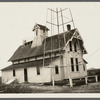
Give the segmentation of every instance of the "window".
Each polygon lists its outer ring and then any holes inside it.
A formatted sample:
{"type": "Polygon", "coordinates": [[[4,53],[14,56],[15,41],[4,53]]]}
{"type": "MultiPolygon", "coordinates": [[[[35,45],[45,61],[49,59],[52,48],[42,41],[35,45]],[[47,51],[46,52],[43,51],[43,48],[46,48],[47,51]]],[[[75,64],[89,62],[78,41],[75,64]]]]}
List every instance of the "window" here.
{"type": "Polygon", "coordinates": [[[13,76],[15,76],[15,70],[13,70],[13,76]]]}
{"type": "Polygon", "coordinates": [[[79,71],[78,59],[78,58],[75,59],[76,63],[76,71],[79,71]]]}
{"type": "Polygon", "coordinates": [[[55,74],[59,74],[59,72],[58,65],[55,65],[55,74]]]}
{"type": "Polygon", "coordinates": [[[72,51],[72,42],[70,40],[69,45],[70,51],[72,51]]]}
{"type": "Polygon", "coordinates": [[[36,67],[37,73],[37,75],[40,75],[40,67],[36,67]]]}
{"type": "Polygon", "coordinates": [[[74,45],[74,49],[76,53],[77,51],[77,46],[75,41],[74,45]]]}
{"type": "Polygon", "coordinates": [[[43,29],[43,33],[45,33],[45,29],[43,29]]]}
{"type": "Polygon", "coordinates": [[[27,82],[28,81],[28,77],[27,68],[24,68],[24,81],[27,82]]]}
{"type": "Polygon", "coordinates": [[[36,37],[38,34],[38,30],[36,30],[36,37]]]}
{"type": "Polygon", "coordinates": [[[73,58],[71,58],[71,70],[74,71],[74,65],[73,58]]]}
{"type": "Polygon", "coordinates": [[[85,65],[83,65],[83,68],[85,72],[85,65]]]}

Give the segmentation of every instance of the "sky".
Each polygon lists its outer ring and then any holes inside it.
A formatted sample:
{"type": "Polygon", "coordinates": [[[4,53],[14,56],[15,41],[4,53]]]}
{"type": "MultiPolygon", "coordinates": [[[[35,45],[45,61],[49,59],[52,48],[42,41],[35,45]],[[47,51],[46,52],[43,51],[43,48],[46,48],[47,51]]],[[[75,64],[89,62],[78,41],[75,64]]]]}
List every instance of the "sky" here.
{"type": "Polygon", "coordinates": [[[30,2],[24,3],[26,2],[17,3],[19,2],[13,3],[8,2],[10,3],[5,2],[7,3],[0,3],[0,69],[6,67],[12,63],[7,61],[9,60],[9,59],[13,54],[17,48],[21,45],[22,45],[22,41],[29,38],[33,39],[34,35],[34,33],[32,30],[36,22],[37,23],[44,25],[46,25],[46,16],[47,8],[54,8],[52,9],[61,8],[70,8],[71,10],[75,25],[76,29],[77,28],[81,35],[84,41],[84,45],[86,49],[88,52],[88,54],[84,55],[84,57],[88,63],[87,66],[87,68],[100,68],[100,29],[100,3],[98,2],[59,2],[50,2],[34,2],[28,3],[30,2]]]}

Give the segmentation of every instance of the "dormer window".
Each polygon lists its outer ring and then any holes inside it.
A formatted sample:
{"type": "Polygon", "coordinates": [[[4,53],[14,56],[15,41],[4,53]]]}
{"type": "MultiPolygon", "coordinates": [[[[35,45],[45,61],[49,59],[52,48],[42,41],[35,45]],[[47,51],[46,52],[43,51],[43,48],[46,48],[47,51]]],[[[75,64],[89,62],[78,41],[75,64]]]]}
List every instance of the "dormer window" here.
{"type": "Polygon", "coordinates": [[[45,29],[43,29],[43,33],[45,33],[45,29]]]}
{"type": "Polygon", "coordinates": [[[36,30],[36,37],[38,34],[38,30],[36,30]]]}

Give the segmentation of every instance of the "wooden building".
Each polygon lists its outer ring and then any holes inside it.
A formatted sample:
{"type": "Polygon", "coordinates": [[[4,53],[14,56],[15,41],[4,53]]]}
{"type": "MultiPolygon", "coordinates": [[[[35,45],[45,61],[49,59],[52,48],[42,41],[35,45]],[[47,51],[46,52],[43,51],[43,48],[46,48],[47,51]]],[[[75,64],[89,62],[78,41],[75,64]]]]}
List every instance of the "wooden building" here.
{"type": "Polygon", "coordinates": [[[5,83],[11,79],[14,78],[16,78],[19,83],[25,82],[34,83],[41,83],[50,82],[54,80],[57,81],[66,79],[85,78],[87,75],[87,71],[86,62],[83,58],[83,55],[88,53],[87,52],[84,46],[84,43],[80,34],[78,30],[79,29],[71,29],[71,25],[70,28],[68,24],[67,28],[68,28],[66,32],[64,33],[62,33],[51,36],[48,37],[48,33],[49,29],[46,27],[42,25],[36,24],[33,30],[35,35],[33,41],[26,42],[25,40],[23,43],[23,45],[19,46],[19,47],[15,52],[11,58],[8,60],[12,62],[12,65],[9,66],[2,69],[2,82],[5,83]],[[65,36],[65,42],[67,43],[64,43],[64,34],[65,36]]]}

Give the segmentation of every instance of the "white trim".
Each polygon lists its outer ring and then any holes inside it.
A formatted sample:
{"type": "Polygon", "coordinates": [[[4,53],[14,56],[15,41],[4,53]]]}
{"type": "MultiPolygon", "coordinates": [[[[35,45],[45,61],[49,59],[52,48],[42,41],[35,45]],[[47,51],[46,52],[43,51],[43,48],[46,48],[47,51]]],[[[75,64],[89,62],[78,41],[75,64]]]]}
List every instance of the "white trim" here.
{"type": "MultiPolygon", "coordinates": [[[[65,46],[67,46],[69,43],[69,41],[73,41],[71,40],[76,37],[74,37],[76,30],[79,34],[80,38],[81,37],[80,41],[81,39],[83,43],[83,47],[85,50],[87,55],[87,51],[84,46],[84,42],[78,30],[76,29],[74,33],[71,38],[71,39],[68,40],[68,41],[65,46]]],[[[78,37],[78,39],[79,39],[79,38],[78,37]]]]}

